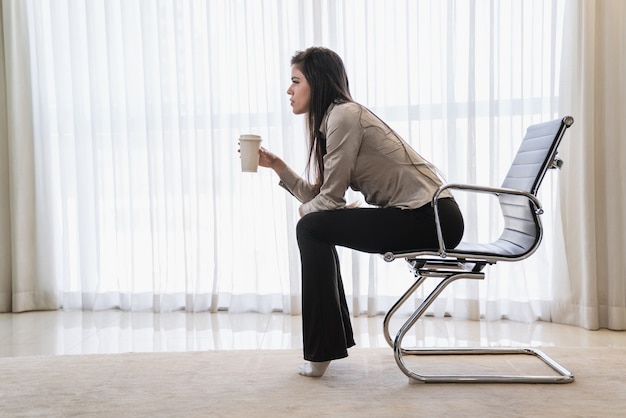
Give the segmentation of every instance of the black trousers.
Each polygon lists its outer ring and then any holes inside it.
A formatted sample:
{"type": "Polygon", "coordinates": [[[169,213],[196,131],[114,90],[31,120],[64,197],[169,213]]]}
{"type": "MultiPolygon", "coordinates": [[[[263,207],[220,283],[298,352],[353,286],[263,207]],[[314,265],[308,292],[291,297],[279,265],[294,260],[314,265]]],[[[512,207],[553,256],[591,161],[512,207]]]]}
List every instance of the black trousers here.
{"type": "MultiPolygon", "coordinates": [[[[355,345],[348,307],[344,292],[336,246],[341,246],[368,253],[378,253],[433,249],[438,249],[433,207],[429,204],[420,208],[411,210],[395,208],[361,208],[326,211],[310,213],[301,218],[297,225],[297,235],[302,267],[302,312],[304,359],[318,362],[347,357],[347,348],[355,345]]],[[[439,212],[444,240],[447,247],[456,246],[461,240],[464,228],[463,218],[454,199],[439,199],[439,212]]]]}

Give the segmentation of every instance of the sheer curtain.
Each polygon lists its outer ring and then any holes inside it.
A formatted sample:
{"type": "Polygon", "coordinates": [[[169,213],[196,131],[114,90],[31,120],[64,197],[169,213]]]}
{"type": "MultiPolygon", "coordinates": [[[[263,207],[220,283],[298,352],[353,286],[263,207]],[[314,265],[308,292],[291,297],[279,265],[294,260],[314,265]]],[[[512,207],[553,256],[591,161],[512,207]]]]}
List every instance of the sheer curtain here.
{"type": "MultiPolygon", "coordinates": [[[[499,185],[528,124],[562,116],[559,107],[560,62],[564,1],[549,1],[297,1],[32,1],[6,0],[2,2],[6,82],[6,128],[1,131],[0,190],[8,198],[0,206],[3,235],[0,242],[2,310],[20,311],[38,309],[218,310],[299,313],[299,258],[294,235],[298,204],[277,185],[277,177],[265,169],[256,174],[240,173],[236,138],[243,133],[261,134],[265,145],[297,169],[305,168],[304,118],[291,114],[286,95],[290,75],[289,60],[294,51],[321,44],[336,50],[345,60],[354,98],[372,109],[445,173],[448,181],[499,185]]],[[[563,241],[555,222],[558,175],[549,175],[543,190],[545,241],[537,254],[522,263],[496,265],[485,283],[456,283],[432,308],[432,314],[471,318],[551,319],[554,297],[551,268],[562,255],[553,249],[563,241]]],[[[341,250],[342,264],[354,315],[384,312],[412,279],[402,262],[386,264],[377,256],[341,250]]],[[[466,213],[467,239],[491,240],[500,226],[495,202],[457,196],[466,213]],[[490,227],[477,230],[477,221],[490,227]]]]}

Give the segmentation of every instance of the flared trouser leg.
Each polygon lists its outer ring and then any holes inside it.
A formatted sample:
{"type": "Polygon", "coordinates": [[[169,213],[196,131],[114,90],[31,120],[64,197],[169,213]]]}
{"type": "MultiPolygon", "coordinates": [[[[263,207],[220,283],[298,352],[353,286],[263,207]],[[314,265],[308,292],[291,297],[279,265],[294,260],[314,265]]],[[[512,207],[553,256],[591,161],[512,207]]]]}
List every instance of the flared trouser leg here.
{"type": "Polygon", "coordinates": [[[308,239],[300,246],[305,248],[307,253],[314,253],[315,257],[302,257],[303,280],[302,285],[302,308],[304,359],[311,361],[324,361],[342,358],[347,356],[347,349],[355,344],[353,337],[353,333],[341,275],[338,255],[335,247],[308,239]]]}

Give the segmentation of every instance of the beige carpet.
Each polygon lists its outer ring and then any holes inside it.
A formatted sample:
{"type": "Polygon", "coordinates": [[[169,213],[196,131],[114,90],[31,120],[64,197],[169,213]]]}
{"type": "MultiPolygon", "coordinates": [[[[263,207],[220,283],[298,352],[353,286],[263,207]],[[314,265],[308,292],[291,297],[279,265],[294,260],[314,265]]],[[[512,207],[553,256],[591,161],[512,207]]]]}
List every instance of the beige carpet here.
{"type": "MultiPolygon", "coordinates": [[[[296,366],[301,360],[300,350],[229,351],[4,358],[0,360],[0,417],[40,416],[49,417],[296,417],[300,416],[361,417],[450,417],[457,416],[486,417],[579,416],[583,417],[622,416],[626,413],[626,348],[552,348],[543,350],[576,375],[575,383],[554,385],[518,384],[410,384],[394,363],[391,349],[351,349],[349,358],[333,362],[323,378],[307,378],[296,375],[296,366]]],[[[483,373],[493,365],[522,371],[526,365],[498,357],[489,359],[481,356],[476,362],[462,362],[464,367],[479,367],[483,373]]],[[[421,359],[434,369],[443,370],[447,361],[437,357],[421,359]]],[[[534,363],[539,361],[531,356],[523,356],[534,363]]]]}

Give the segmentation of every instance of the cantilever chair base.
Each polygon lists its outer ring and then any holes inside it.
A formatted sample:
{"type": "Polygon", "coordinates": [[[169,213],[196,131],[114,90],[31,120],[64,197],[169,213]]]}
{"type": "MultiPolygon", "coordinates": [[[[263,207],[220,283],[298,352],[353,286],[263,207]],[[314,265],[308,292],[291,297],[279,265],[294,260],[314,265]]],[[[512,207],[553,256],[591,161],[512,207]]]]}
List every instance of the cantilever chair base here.
{"type": "Polygon", "coordinates": [[[566,130],[573,124],[573,118],[569,116],[561,119],[529,126],[502,186],[498,188],[464,184],[449,184],[441,186],[434,195],[432,202],[437,230],[439,248],[402,254],[387,253],[383,255],[384,260],[390,262],[399,258],[405,259],[413,272],[416,280],[389,311],[384,320],[384,334],[389,345],[393,348],[396,362],[403,373],[416,382],[568,383],[574,381],[573,374],[539,350],[527,348],[412,349],[402,348],[402,342],[404,337],[426,310],[449,284],[459,279],[485,279],[483,269],[500,261],[520,261],[533,254],[541,242],[543,233],[540,217],[543,212],[537,193],[547,170],[562,167],[562,161],[557,155],[557,150],[566,130]],[[495,241],[487,244],[467,242],[462,242],[454,248],[447,248],[443,239],[441,223],[438,213],[438,199],[446,189],[455,189],[465,192],[489,194],[497,197],[504,220],[504,226],[501,236],[495,241]],[[471,354],[522,354],[535,356],[549,366],[556,375],[529,376],[503,375],[427,375],[418,373],[406,365],[405,357],[425,355],[465,355],[471,354]],[[439,278],[439,283],[402,326],[392,341],[389,330],[389,321],[397,311],[428,278],[439,278]]]}
{"type": "Polygon", "coordinates": [[[557,373],[553,375],[439,375],[431,375],[419,374],[409,370],[409,378],[411,383],[536,383],[569,383],[574,382],[574,375],[554,360],[538,349],[530,348],[468,348],[466,349],[430,349],[432,350],[423,349],[405,350],[405,354],[414,355],[516,355],[531,355],[536,357],[541,360],[557,373]]]}
{"type": "Polygon", "coordinates": [[[483,279],[485,263],[465,263],[461,264],[456,260],[447,261],[428,259],[414,259],[408,260],[414,270],[417,279],[389,311],[385,317],[383,324],[385,337],[388,343],[394,350],[394,355],[397,365],[404,374],[409,377],[411,383],[570,383],[574,381],[574,375],[554,360],[541,351],[534,348],[512,347],[444,348],[402,348],[402,342],[404,337],[426,311],[426,310],[447,285],[458,279],[483,279]],[[553,370],[555,374],[537,375],[507,375],[503,374],[483,375],[458,375],[452,374],[442,375],[422,374],[409,367],[405,361],[405,356],[428,356],[431,355],[529,355],[537,357],[553,370]],[[425,281],[429,277],[439,277],[440,281],[438,285],[424,300],[409,319],[401,327],[392,341],[389,329],[390,322],[396,312],[425,281]],[[427,272],[422,269],[427,265],[428,274],[419,275],[427,272]]]}

